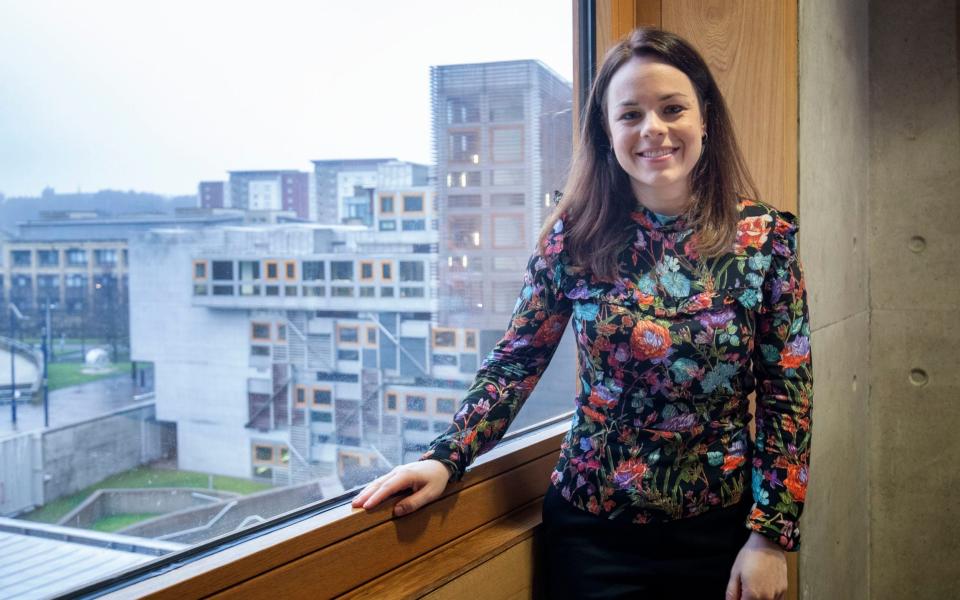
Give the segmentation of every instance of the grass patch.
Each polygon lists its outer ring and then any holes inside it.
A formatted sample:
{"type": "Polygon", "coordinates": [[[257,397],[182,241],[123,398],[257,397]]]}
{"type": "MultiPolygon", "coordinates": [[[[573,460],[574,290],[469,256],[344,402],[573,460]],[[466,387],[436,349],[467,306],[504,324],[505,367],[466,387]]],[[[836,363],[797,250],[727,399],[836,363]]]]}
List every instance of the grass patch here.
{"type": "Polygon", "coordinates": [[[113,369],[109,373],[97,374],[88,374],[81,372],[85,366],[83,362],[60,363],[48,363],[48,378],[49,390],[51,391],[119,375],[129,375],[131,371],[131,362],[122,362],[112,365],[113,369]]]}
{"type": "Polygon", "coordinates": [[[90,529],[102,532],[114,532],[129,526],[159,515],[159,513],[137,513],[133,514],[120,514],[102,518],[93,523],[90,529]]]}
{"type": "Polygon", "coordinates": [[[97,489],[117,488],[142,488],[187,487],[210,489],[211,482],[213,490],[233,492],[244,495],[271,488],[271,485],[243,479],[194,472],[142,467],[109,477],[74,494],[57,499],[36,510],[21,516],[23,519],[47,523],[54,523],[75,508],[97,489]]]}

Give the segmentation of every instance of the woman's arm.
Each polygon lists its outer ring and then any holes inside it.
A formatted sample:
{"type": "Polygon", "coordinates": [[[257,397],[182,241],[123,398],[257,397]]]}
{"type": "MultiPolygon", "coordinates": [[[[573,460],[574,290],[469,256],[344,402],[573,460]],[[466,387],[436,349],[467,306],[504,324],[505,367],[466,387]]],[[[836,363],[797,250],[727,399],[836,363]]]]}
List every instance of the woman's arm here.
{"type": "Polygon", "coordinates": [[[804,278],[797,252],[795,218],[788,213],[775,214],[771,233],[772,261],[763,285],[763,306],[758,316],[754,356],[754,371],[757,381],[756,412],[756,439],[752,467],[754,506],[748,518],[749,528],[773,541],[785,550],[798,550],[801,536],[797,525],[803,506],[807,484],[811,428],[811,405],[813,394],[809,319],[804,278]]]}
{"type": "Polygon", "coordinates": [[[483,362],[450,427],[434,441],[419,462],[399,466],[368,485],[353,501],[353,507],[372,508],[390,496],[406,489],[413,489],[415,493],[395,506],[396,514],[408,513],[439,497],[449,480],[459,480],[472,460],[500,440],[550,362],[572,312],[571,302],[561,292],[559,283],[562,272],[559,256],[562,246],[562,223],[558,222],[545,252],[535,252],[528,262],[522,289],[514,309],[508,329],[483,362]]]}

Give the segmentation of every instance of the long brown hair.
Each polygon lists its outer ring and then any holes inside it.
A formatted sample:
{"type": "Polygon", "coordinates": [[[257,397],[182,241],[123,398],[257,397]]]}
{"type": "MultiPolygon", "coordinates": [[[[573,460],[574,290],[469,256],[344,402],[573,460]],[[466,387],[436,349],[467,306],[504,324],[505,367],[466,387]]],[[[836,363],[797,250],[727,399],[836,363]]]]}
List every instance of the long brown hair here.
{"type": "Polygon", "coordinates": [[[705,61],[690,44],[675,34],[657,29],[644,27],[636,29],[608,51],[593,83],[585,109],[579,141],[562,199],[551,217],[547,219],[540,234],[541,249],[560,215],[564,215],[564,244],[573,265],[587,270],[599,279],[614,280],[618,275],[617,254],[630,232],[623,227],[636,207],[636,200],[627,174],[616,160],[606,126],[607,109],[605,99],[612,76],[633,57],[652,57],[675,67],[687,75],[696,91],[701,111],[705,116],[707,137],[702,154],[691,175],[691,189],[694,201],[685,215],[697,235],[697,252],[704,257],[713,257],[730,251],[735,236],[738,218],[737,203],[740,196],[758,199],[757,191],[738,146],[725,102],[705,61]]]}

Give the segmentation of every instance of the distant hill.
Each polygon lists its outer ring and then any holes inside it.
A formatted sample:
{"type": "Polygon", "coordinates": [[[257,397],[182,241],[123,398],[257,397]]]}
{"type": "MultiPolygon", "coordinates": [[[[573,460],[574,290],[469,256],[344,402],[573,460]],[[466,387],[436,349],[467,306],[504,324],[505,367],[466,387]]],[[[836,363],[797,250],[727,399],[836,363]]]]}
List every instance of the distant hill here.
{"type": "Polygon", "coordinates": [[[197,199],[196,195],[169,197],[144,192],[103,190],[93,193],[56,194],[48,191],[41,197],[15,197],[5,198],[0,205],[0,228],[14,234],[17,224],[24,221],[41,219],[41,212],[54,211],[96,211],[106,216],[114,216],[151,213],[172,214],[179,208],[197,207],[197,199]]]}

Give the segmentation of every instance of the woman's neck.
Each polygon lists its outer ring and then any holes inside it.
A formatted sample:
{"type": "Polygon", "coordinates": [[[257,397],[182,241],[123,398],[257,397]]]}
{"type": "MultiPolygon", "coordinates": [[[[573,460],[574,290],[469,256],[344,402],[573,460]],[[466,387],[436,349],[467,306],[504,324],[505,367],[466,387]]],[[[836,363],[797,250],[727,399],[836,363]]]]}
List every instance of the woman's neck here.
{"type": "Polygon", "coordinates": [[[672,190],[663,190],[637,189],[638,186],[634,186],[634,194],[638,207],[642,206],[658,214],[668,216],[676,216],[685,212],[693,201],[689,188],[685,185],[682,189],[672,190]]]}

